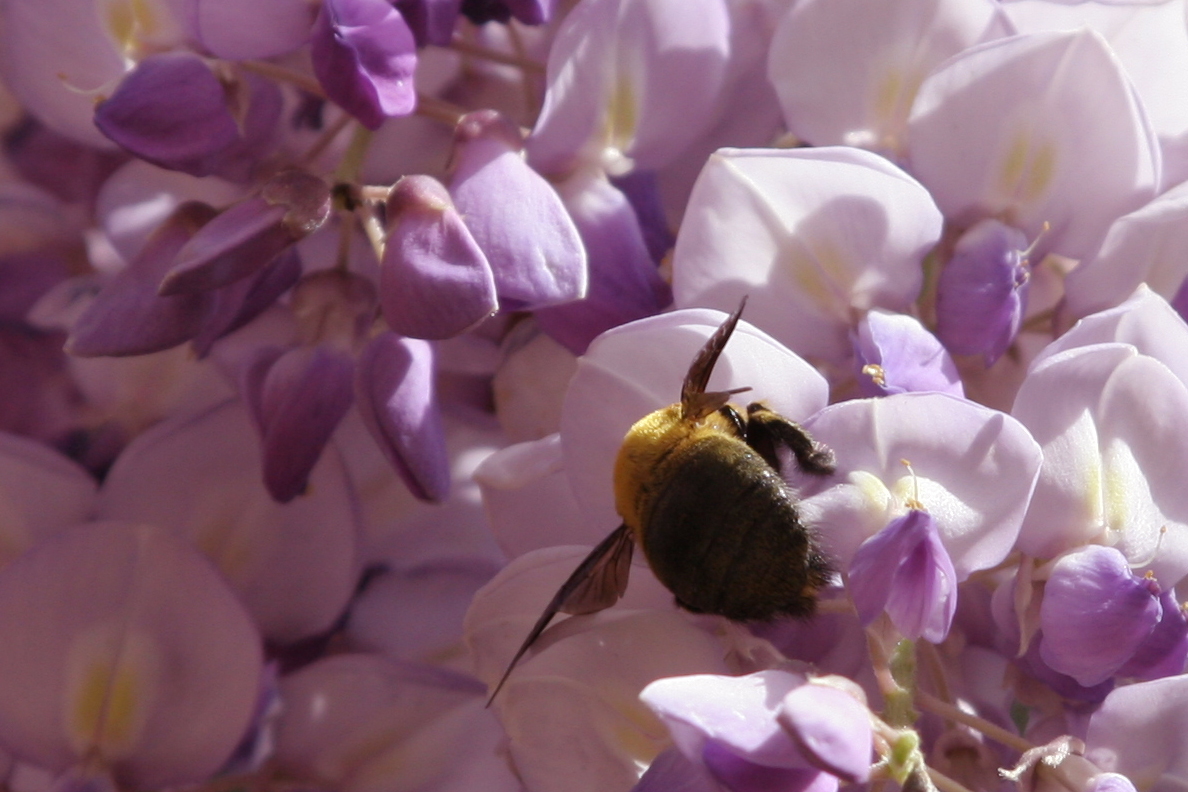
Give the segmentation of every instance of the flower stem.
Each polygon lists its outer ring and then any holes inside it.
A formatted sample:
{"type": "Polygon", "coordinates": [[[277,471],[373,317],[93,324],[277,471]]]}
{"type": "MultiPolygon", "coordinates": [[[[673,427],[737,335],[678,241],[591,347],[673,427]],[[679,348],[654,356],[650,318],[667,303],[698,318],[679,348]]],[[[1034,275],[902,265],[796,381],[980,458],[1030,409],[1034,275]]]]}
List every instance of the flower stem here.
{"type": "Polygon", "coordinates": [[[915,702],[921,709],[967,726],[1008,747],[1023,752],[1037,747],[1027,740],[980,717],[967,713],[955,706],[949,704],[922,690],[917,690],[915,702]]]}
{"type": "Polygon", "coordinates": [[[325,94],[320,84],[314,77],[299,71],[265,61],[255,60],[240,61],[238,65],[245,70],[273,80],[279,82],[289,83],[314,96],[325,98],[325,94]]]}
{"type": "Polygon", "coordinates": [[[972,792],[969,789],[959,782],[951,778],[929,766],[926,765],[925,768],[929,777],[940,792],[972,792]]]}
{"type": "Polygon", "coordinates": [[[416,114],[426,118],[438,121],[453,128],[467,111],[462,107],[430,95],[418,93],[417,98],[416,114]]]}

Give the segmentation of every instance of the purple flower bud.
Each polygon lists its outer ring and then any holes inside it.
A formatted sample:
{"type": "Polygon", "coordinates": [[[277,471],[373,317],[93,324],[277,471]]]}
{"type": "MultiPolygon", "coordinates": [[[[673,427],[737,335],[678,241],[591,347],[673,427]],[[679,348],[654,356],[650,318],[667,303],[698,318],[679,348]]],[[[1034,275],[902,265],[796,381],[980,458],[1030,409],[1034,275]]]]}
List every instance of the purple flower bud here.
{"type": "Polygon", "coordinates": [[[168,53],[146,57],[125,77],[111,97],[97,105],[93,122],[105,135],[131,153],[159,166],[200,176],[215,174],[238,180],[246,179],[259,156],[271,141],[282,107],[278,88],[270,82],[251,75],[226,86],[198,56],[186,53],[168,53]]]}
{"type": "Polygon", "coordinates": [[[895,393],[933,391],[964,397],[964,390],[956,367],[945,347],[913,317],[874,309],[858,322],[857,332],[851,336],[855,351],[859,387],[863,396],[874,397],[895,393]]]}
{"type": "Polygon", "coordinates": [[[385,0],[325,0],[313,28],[310,49],[314,73],[329,97],[371,130],[377,129],[385,119],[409,114],[415,108],[416,96],[413,80],[417,62],[416,47],[413,35],[400,12],[385,0]]]}
{"type": "Polygon", "coordinates": [[[413,34],[418,47],[427,45],[446,46],[451,42],[456,24],[462,0],[397,0],[395,4],[403,16],[413,34]]]}
{"type": "Polygon", "coordinates": [[[995,220],[983,220],[965,232],[956,244],[952,257],[942,270],[937,289],[937,334],[948,349],[955,354],[982,355],[987,367],[993,365],[1012,343],[1019,330],[1026,308],[1029,279],[1027,242],[1022,232],[995,220]]]}
{"type": "Polygon", "coordinates": [[[222,287],[261,270],[285,249],[321,226],[330,213],[330,190],[322,180],[298,170],[280,173],[266,184],[259,195],[236,204],[203,227],[178,253],[172,268],[161,282],[159,291],[163,295],[208,291],[222,287]]]}
{"type": "Polygon", "coordinates": [[[275,350],[264,350],[245,373],[243,389],[262,436],[263,476],[268,491],[278,503],[287,503],[305,491],[311,473],[332,433],[353,402],[354,360],[349,354],[328,345],[293,349],[278,356],[275,350]]]}
{"type": "Polygon", "coordinates": [[[931,514],[918,509],[911,509],[865,541],[855,553],[849,569],[850,590],[862,624],[869,625],[884,609],[903,636],[914,641],[921,637],[936,644],[946,637],[956,609],[957,577],[950,558],[940,538],[931,514]]]}
{"type": "Polygon", "coordinates": [[[837,787],[839,778],[850,781],[868,778],[872,746],[869,711],[840,689],[809,683],[800,675],[780,670],[767,670],[739,677],[704,675],[660,679],[645,687],[639,698],[663,719],[681,753],[692,762],[699,763],[730,790],[809,790],[823,792],[837,787]]]}
{"type": "Polygon", "coordinates": [[[302,274],[302,264],[296,248],[289,248],[278,255],[259,272],[208,294],[212,301],[212,306],[199,331],[193,340],[193,349],[199,358],[205,357],[216,341],[245,325],[273,304],[283,294],[295,285],[302,274]]]}
{"type": "Polygon", "coordinates": [[[182,205],[154,232],[135,259],[123,270],[106,283],[72,327],[66,346],[68,352],[79,357],[141,355],[170,348],[193,338],[199,331],[211,308],[212,298],[207,294],[157,295],[158,285],[164,273],[168,271],[176,254],[214,214],[214,210],[204,204],[192,202],[182,205]]]}
{"type": "Polygon", "coordinates": [[[673,248],[675,237],[669,227],[664,211],[663,202],[655,172],[637,169],[625,175],[612,178],[611,183],[625,195],[634,210],[647,247],[654,261],[660,263],[668,252],[673,248]]]}
{"type": "Polygon", "coordinates": [[[1044,636],[1040,657],[1051,669],[1074,678],[1081,685],[1089,687],[1109,679],[1133,657],[1162,619],[1161,591],[1152,579],[1134,576],[1123,553],[1111,548],[1091,544],[1069,553],[1056,561],[1046,585],[1040,611],[1040,621],[1044,636]]]}
{"type": "Polygon", "coordinates": [[[356,386],[357,400],[362,418],[381,449],[414,495],[422,500],[441,501],[449,495],[450,472],[443,425],[434,387],[434,354],[432,344],[422,340],[401,338],[393,333],[385,333],[373,339],[360,356],[356,386]]]}
{"type": "Polygon", "coordinates": [[[588,253],[589,281],[586,298],[561,305],[547,307],[534,312],[542,330],[575,354],[582,355],[591,341],[603,332],[617,326],[658,313],[672,301],[671,288],[661,277],[648,251],[635,213],[625,196],[609,183],[601,179],[583,180],[564,199],[588,253]]]}
{"type": "Polygon", "coordinates": [[[415,338],[446,339],[467,331],[498,309],[494,279],[488,262],[456,210],[445,187],[429,176],[408,176],[396,183],[388,202],[389,231],[380,270],[380,298],[385,320],[395,333],[415,338]]]}
{"type": "Polygon", "coordinates": [[[1188,621],[1175,596],[1174,589],[1159,593],[1159,600],[1162,610],[1160,620],[1146,640],[1141,643],[1133,656],[1118,671],[1118,676],[1135,678],[1146,681],[1183,673],[1188,662],[1188,621]]]}
{"type": "Polygon", "coordinates": [[[1171,306],[1176,310],[1180,317],[1188,321],[1188,278],[1184,278],[1170,302],[1171,306]]]}
{"type": "Polygon", "coordinates": [[[68,138],[54,131],[32,117],[27,118],[5,134],[3,143],[8,162],[14,167],[23,179],[52,194],[64,203],[92,202],[107,178],[128,160],[122,151],[101,151],[68,138]]]}
{"type": "Polygon", "coordinates": [[[863,783],[869,779],[873,740],[868,709],[845,691],[829,685],[809,683],[794,689],[784,697],[777,719],[812,765],[849,783],[863,783]]]}
{"type": "Polygon", "coordinates": [[[579,299],[587,293],[587,256],[578,231],[555,190],[525,162],[521,153],[522,139],[518,129],[494,111],[476,111],[465,116],[457,126],[454,157],[457,166],[449,187],[456,206],[491,266],[502,307],[513,310],[528,310],[579,299]]]}
{"type": "Polygon", "coordinates": [[[675,748],[669,748],[656,756],[631,792],[721,792],[722,788],[704,767],[691,761],[675,748]]]}

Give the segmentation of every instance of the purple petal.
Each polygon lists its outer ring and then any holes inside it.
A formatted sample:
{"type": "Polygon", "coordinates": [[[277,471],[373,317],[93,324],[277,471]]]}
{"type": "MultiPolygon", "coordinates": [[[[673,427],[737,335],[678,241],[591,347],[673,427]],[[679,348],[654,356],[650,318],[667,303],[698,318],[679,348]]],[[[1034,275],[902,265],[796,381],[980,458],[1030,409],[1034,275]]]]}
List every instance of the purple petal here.
{"type": "Polygon", "coordinates": [[[722,792],[722,788],[702,766],[691,761],[675,748],[669,748],[658,755],[651,763],[631,792],[722,792]]]}
{"type": "Polygon", "coordinates": [[[1182,319],[1188,316],[1188,276],[1180,284],[1170,301],[1171,305],[1182,319]]]}
{"type": "Polygon", "coordinates": [[[847,783],[864,783],[869,779],[873,745],[869,710],[844,691],[827,685],[810,683],[794,689],[785,696],[777,717],[781,725],[793,738],[802,753],[814,766],[835,776],[847,783]]]}
{"type": "Polygon", "coordinates": [[[314,469],[307,494],[287,504],[276,503],[262,483],[261,442],[241,399],[232,399],[215,408],[167,419],[136,436],[121,453],[105,479],[100,504],[100,516],[165,527],[201,547],[222,571],[270,643],[284,645],[326,632],[341,615],[358,583],[357,524],[359,515],[353,485],[338,453],[325,453],[314,469]]]}
{"type": "Polygon", "coordinates": [[[647,686],[640,694],[640,699],[665,722],[673,736],[674,742],[689,759],[698,760],[709,744],[714,744],[748,762],[767,767],[805,768],[806,761],[787,733],[777,723],[776,714],[785,695],[806,682],[801,675],[779,670],[770,670],[739,677],[700,675],[660,679],[647,686]]]}
{"type": "Polygon", "coordinates": [[[385,0],[325,0],[313,28],[310,50],[315,75],[329,97],[370,129],[377,129],[386,118],[408,115],[415,108],[416,98],[413,80],[417,59],[413,35],[400,12],[385,0]]]}
{"type": "Polygon", "coordinates": [[[22,638],[0,642],[0,737],[7,749],[46,769],[59,771],[85,757],[102,756],[123,788],[150,789],[199,783],[216,771],[232,752],[251,719],[262,669],[260,635],[227,583],[195,549],[159,528],[114,521],[77,526],[43,541],[0,572],[0,634],[22,638]]]}
{"type": "Polygon", "coordinates": [[[159,285],[159,292],[165,296],[208,291],[219,288],[259,271],[294,241],[282,224],[286,208],[272,205],[257,197],[236,204],[212,220],[179,251],[172,266],[159,285]]]}
{"type": "Polygon", "coordinates": [[[734,310],[743,294],[749,294],[746,317],[799,354],[842,363],[853,357],[849,335],[855,319],[875,306],[904,313],[912,308],[922,288],[922,260],[940,239],[943,219],[924,186],[880,156],[849,147],[785,149],[721,149],[707,159],[690,196],[672,259],[675,304],[734,310]]]}
{"type": "Polygon", "coordinates": [[[635,212],[642,233],[649,252],[656,263],[660,263],[673,246],[675,239],[664,212],[663,202],[657,177],[655,172],[637,169],[626,175],[611,179],[612,184],[625,195],[635,212]]]}
{"type": "Polygon", "coordinates": [[[1072,677],[1054,670],[1042,660],[1044,636],[1041,632],[1032,637],[1025,655],[1015,661],[1025,672],[1041,682],[1065,699],[1093,704],[1100,703],[1115,687],[1115,679],[1111,678],[1092,686],[1081,685],[1072,677]]]}
{"type": "Polygon", "coordinates": [[[927,512],[912,508],[906,515],[894,520],[860,546],[854,555],[849,570],[851,595],[863,624],[869,624],[885,609],[895,625],[905,637],[914,640],[922,637],[936,644],[947,635],[956,607],[956,575],[952,562],[939,537],[935,522],[927,512]]]}
{"type": "Polygon", "coordinates": [[[1085,792],[1138,792],[1133,782],[1125,776],[1117,773],[1102,773],[1095,778],[1091,786],[1085,792]]]}
{"type": "Polygon", "coordinates": [[[281,96],[275,84],[251,74],[225,85],[198,56],[186,53],[168,53],[146,57],[125,77],[111,97],[95,107],[94,123],[104,134],[132,154],[165,168],[186,172],[196,176],[219,175],[238,181],[246,181],[266,148],[270,145],[281,111],[281,96]],[[232,107],[238,104],[242,109],[234,113],[232,107]]]}
{"type": "Polygon", "coordinates": [[[50,193],[65,203],[93,202],[104,181],[128,159],[122,152],[96,150],[59,134],[31,116],[27,117],[5,135],[4,146],[8,160],[25,180],[50,193]]]}
{"type": "Polygon", "coordinates": [[[1044,640],[1040,657],[1050,668],[1074,678],[1080,685],[1091,686],[1109,679],[1137,650],[1160,621],[1161,606],[1148,581],[1135,577],[1122,553],[1112,548],[1091,545],[1067,554],[1057,561],[1046,584],[1040,614],[1044,640]]]}
{"type": "Polygon", "coordinates": [[[135,155],[166,168],[181,170],[199,176],[209,175],[206,159],[239,139],[235,121],[228,108],[223,86],[201,58],[190,53],[166,53],[145,58],[122,81],[110,98],[98,104],[95,110],[94,124],[112,140],[135,155]]]}
{"type": "Polygon", "coordinates": [[[268,370],[256,400],[259,405],[259,419],[263,429],[263,468],[265,485],[276,502],[286,503],[304,492],[311,473],[332,433],[353,402],[354,361],[348,353],[326,346],[294,349],[279,357],[268,370]]]}
{"type": "Polygon", "coordinates": [[[1146,789],[1173,789],[1188,775],[1188,755],[1183,746],[1183,737],[1188,731],[1188,675],[1177,676],[1120,687],[1109,694],[1100,707],[1090,718],[1085,739],[1085,757],[1099,766],[1133,779],[1143,779],[1139,785],[1146,789]]]}
{"type": "Polygon", "coordinates": [[[603,332],[619,325],[659,313],[672,299],[670,286],[661,278],[644,241],[636,214],[624,195],[603,179],[592,180],[579,178],[579,183],[566,191],[565,203],[580,234],[588,256],[589,281],[587,294],[583,299],[538,310],[534,314],[542,330],[575,354],[583,354],[591,341],[603,332]]]}
{"type": "Polygon", "coordinates": [[[838,786],[837,777],[815,770],[764,766],[750,762],[713,742],[706,744],[702,757],[704,764],[715,777],[732,792],[835,792],[838,786]]]}
{"type": "Polygon", "coordinates": [[[1011,29],[995,2],[916,0],[873,6],[862,0],[799,3],[780,18],[773,33],[768,71],[790,132],[815,146],[856,145],[885,154],[892,160],[902,158],[908,114],[920,79],[950,57],[975,44],[1004,35],[1011,29]]]}
{"type": "Polygon", "coordinates": [[[279,175],[265,185],[260,196],[248,199],[232,206],[209,223],[178,253],[173,267],[162,281],[159,292],[163,295],[207,291],[221,287],[259,271],[271,262],[279,253],[319,227],[329,215],[329,189],[322,180],[302,172],[290,171],[279,175]]]}
{"type": "Polygon", "coordinates": [[[392,330],[401,335],[426,339],[447,339],[467,331],[498,309],[494,278],[487,260],[454,207],[448,193],[440,183],[428,176],[410,176],[401,179],[394,188],[388,203],[389,230],[380,269],[380,298],[385,319],[392,330]]]}
{"type": "Polygon", "coordinates": [[[986,367],[993,365],[1015,339],[1026,310],[1029,281],[1028,261],[1023,256],[1028,243],[1022,232],[994,220],[984,220],[965,233],[957,243],[952,257],[942,270],[937,289],[937,334],[948,348],[956,354],[983,355],[986,367]]]}
{"type": "Polygon", "coordinates": [[[941,393],[902,393],[877,399],[851,400],[831,405],[804,423],[815,439],[834,449],[839,467],[828,490],[803,497],[805,509],[813,509],[815,526],[828,541],[832,559],[844,570],[863,541],[887,527],[888,505],[919,488],[919,499],[934,518],[959,580],[963,581],[974,571],[998,566],[1014,548],[1043,459],[1038,445],[1020,421],[972,402],[941,393]],[[902,462],[909,459],[918,477],[915,481],[902,462]]]}
{"type": "Polygon", "coordinates": [[[908,122],[908,149],[913,172],[926,187],[946,217],[966,227],[985,217],[1009,217],[1012,224],[1033,239],[1047,222],[1051,230],[1044,242],[1051,251],[1080,260],[1092,254],[1115,219],[1142,206],[1160,191],[1161,171],[1160,152],[1147,116],[1118,57],[1100,34],[1081,26],[1075,30],[1012,36],[963,50],[931,73],[920,85],[908,122]]]}
{"type": "Polygon", "coordinates": [[[439,501],[447,497],[450,485],[450,472],[441,416],[434,389],[434,354],[432,345],[422,340],[402,338],[392,333],[385,333],[372,340],[360,357],[356,389],[360,413],[371,434],[412,493],[422,500],[439,501]]]}
{"type": "Polygon", "coordinates": [[[192,37],[217,57],[227,60],[263,59],[285,54],[302,46],[308,38],[314,10],[305,0],[175,0],[170,6],[178,15],[192,37]]]}
{"type": "Polygon", "coordinates": [[[212,306],[212,299],[205,294],[158,295],[158,285],[162,277],[168,272],[177,253],[214,214],[214,210],[204,204],[188,203],[178,208],[151,236],[135,259],[123,270],[106,283],[71,328],[66,351],[81,357],[142,355],[170,348],[191,339],[198,333],[212,306]]]}
{"type": "Polygon", "coordinates": [[[1167,590],[1158,595],[1162,611],[1160,620],[1147,638],[1140,645],[1133,656],[1119,669],[1118,676],[1133,677],[1143,680],[1151,680],[1183,673],[1188,662],[1188,620],[1177,601],[1173,590],[1167,590]]]}
{"type": "Polygon", "coordinates": [[[935,391],[963,397],[964,391],[956,366],[942,344],[914,317],[875,309],[871,311],[859,322],[854,340],[859,386],[862,395],[871,397],[904,392],[935,391]]]}
{"type": "Polygon", "coordinates": [[[724,0],[685,0],[679,3],[649,1],[586,3],[561,21],[548,56],[546,97],[528,145],[531,164],[549,175],[566,174],[600,159],[612,172],[623,173],[636,166],[648,169],[662,169],[688,150],[710,129],[721,107],[731,63],[731,17],[724,0]]]}
{"type": "Polygon", "coordinates": [[[193,347],[199,358],[205,357],[216,341],[242,327],[276,302],[278,298],[296,284],[302,274],[302,263],[295,247],[282,252],[261,270],[253,275],[208,293],[213,303],[209,313],[193,341],[193,347]]]}
{"type": "Polygon", "coordinates": [[[0,321],[11,324],[24,324],[29,312],[40,299],[54,287],[70,277],[70,262],[66,251],[50,250],[39,250],[34,252],[14,253],[0,257],[0,321]]]}
{"type": "Polygon", "coordinates": [[[502,307],[514,310],[528,310],[579,299],[587,293],[587,255],[575,225],[553,187],[526,164],[520,152],[521,144],[518,129],[493,111],[479,111],[466,115],[458,125],[455,154],[456,169],[449,187],[456,206],[491,265],[502,307]]]}
{"type": "Polygon", "coordinates": [[[452,39],[462,0],[397,0],[396,6],[403,16],[412,32],[418,46],[429,44],[440,46],[448,45],[452,39]]]}

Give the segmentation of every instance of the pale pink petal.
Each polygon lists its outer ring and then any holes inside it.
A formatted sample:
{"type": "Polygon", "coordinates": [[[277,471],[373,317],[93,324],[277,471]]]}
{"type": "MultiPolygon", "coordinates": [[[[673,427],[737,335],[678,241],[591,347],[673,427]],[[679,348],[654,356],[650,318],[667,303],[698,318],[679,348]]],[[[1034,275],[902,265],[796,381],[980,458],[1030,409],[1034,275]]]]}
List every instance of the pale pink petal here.
{"type": "Polygon", "coordinates": [[[885,0],[874,2],[867,0],[803,0],[782,17],[773,37],[767,71],[777,91],[789,131],[812,145],[856,145],[898,158],[905,153],[907,117],[921,81],[946,59],[968,47],[1012,32],[997,4],[989,0],[885,0]]]}
{"type": "Polygon", "coordinates": [[[229,403],[197,415],[166,421],[139,435],[120,456],[104,483],[100,515],[160,525],[196,544],[219,567],[269,639],[283,644],[327,629],[339,615],[353,591],[357,576],[354,496],[337,452],[330,449],[313,469],[309,493],[283,506],[272,500],[261,482],[259,438],[242,406],[229,403]]]}
{"type": "Polygon", "coordinates": [[[794,150],[724,149],[710,158],[695,185],[674,251],[673,284],[675,304],[680,307],[711,307],[732,311],[743,295],[750,295],[747,318],[796,352],[841,362],[850,355],[849,333],[855,316],[875,307],[906,313],[922,285],[921,261],[940,237],[941,216],[923,186],[881,157],[863,151],[838,147],[794,150]]]}
{"type": "Polygon", "coordinates": [[[960,582],[974,571],[996,566],[1013,548],[1040,464],[1040,450],[1022,425],[1008,415],[945,394],[907,393],[872,399],[843,402],[826,408],[805,424],[814,437],[834,449],[839,471],[826,483],[834,485],[804,501],[804,515],[816,527],[834,562],[847,566],[861,542],[905,510],[905,499],[916,498],[931,515],[960,582]]]}
{"type": "Polygon", "coordinates": [[[1041,243],[1042,248],[1078,259],[1094,251],[1111,221],[1151,200],[1160,185],[1160,154],[1145,113],[1124,71],[1101,36],[1085,28],[1076,32],[1021,35],[975,47],[954,58],[922,84],[909,121],[910,168],[929,190],[949,221],[965,227],[985,217],[1007,217],[1030,238],[1036,238],[1046,222],[1052,227],[1041,243]]]}
{"type": "Polygon", "coordinates": [[[216,571],[191,547],[157,527],[112,522],[81,525],[47,540],[0,573],[0,635],[0,662],[6,670],[0,685],[0,737],[8,747],[34,763],[58,770],[84,758],[102,758],[124,787],[147,789],[201,782],[222,765],[242,737],[254,709],[262,670],[260,637],[241,605],[216,571]]]}

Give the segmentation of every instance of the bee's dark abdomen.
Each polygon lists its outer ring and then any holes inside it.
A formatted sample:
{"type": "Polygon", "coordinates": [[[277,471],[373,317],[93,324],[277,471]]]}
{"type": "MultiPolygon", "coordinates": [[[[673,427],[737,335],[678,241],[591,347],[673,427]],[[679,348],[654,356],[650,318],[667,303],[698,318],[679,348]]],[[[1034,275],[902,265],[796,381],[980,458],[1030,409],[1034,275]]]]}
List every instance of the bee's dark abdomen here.
{"type": "Polygon", "coordinates": [[[791,491],[776,471],[742,441],[719,433],[687,439],[665,459],[653,480],[664,483],[647,492],[644,498],[642,548],[659,580],[675,594],[679,604],[692,611],[719,614],[735,620],[767,620],[786,615],[807,616],[814,610],[814,591],[828,581],[828,566],[807,529],[800,522],[791,491]]]}

